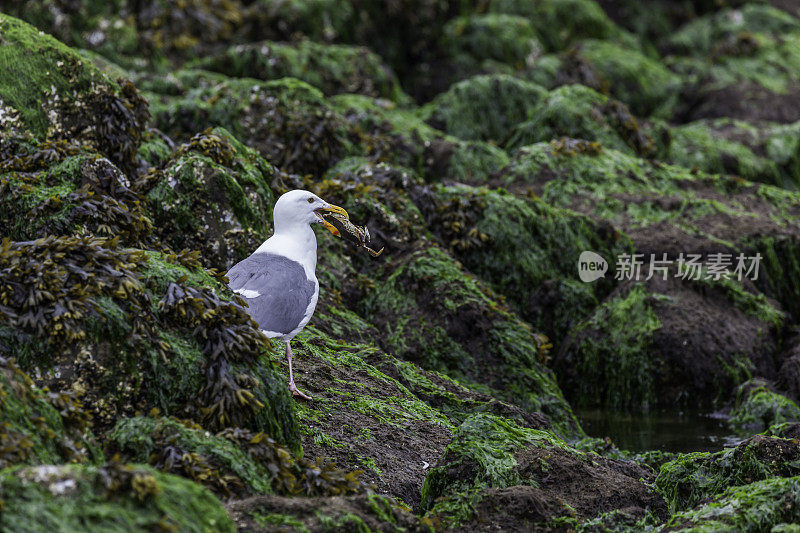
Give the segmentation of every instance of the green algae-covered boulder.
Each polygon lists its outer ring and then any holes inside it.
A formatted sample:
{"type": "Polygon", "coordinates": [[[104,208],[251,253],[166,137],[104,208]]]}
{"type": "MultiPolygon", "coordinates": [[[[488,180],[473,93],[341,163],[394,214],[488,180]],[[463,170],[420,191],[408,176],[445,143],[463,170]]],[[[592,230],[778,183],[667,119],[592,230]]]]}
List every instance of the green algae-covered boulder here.
{"type": "Polygon", "coordinates": [[[698,504],[720,494],[730,486],[741,486],[770,478],[800,476],[800,448],[795,441],[780,438],[757,435],[732,448],[713,453],[705,452],[696,452],[682,455],[677,459],[663,465],[655,482],[656,489],[666,498],[672,513],[693,508],[698,504]]]}
{"type": "Polygon", "coordinates": [[[612,39],[632,42],[633,38],[614,24],[595,0],[548,0],[533,2],[526,0],[492,0],[489,5],[490,12],[514,14],[528,18],[539,33],[542,43],[550,50],[563,50],[575,41],[583,38],[612,39]]]}
{"type": "Polygon", "coordinates": [[[777,533],[791,533],[796,531],[796,525],[800,520],[800,476],[786,478],[774,477],[746,485],[729,487],[707,503],[699,505],[693,509],[674,514],[662,527],[663,531],[709,532],[726,531],[769,531],[777,533]]]}
{"type": "MultiPolygon", "coordinates": [[[[748,180],[783,186],[784,180],[781,176],[776,162],[765,157],[756,155],[747,145],[722,137],[708,121],[697,121],[669,129],[669,143],[665,158],[670,163],[690,168],[696,168],[711,173],[733,174],[748,180]]],[[[792,185],[791,181],[785,185],[792,185]]]]}
{"type": "Polygon", "coordinates": [[[55,393],[39,389],[27,375],[12,360],[0,357],[0,445],[0,468],[21,464],[49,464],[63,462],[88,462],[100,460],[101,456],[88,425],[88,417],[79,401],[70,393],[55,393]]]}
{"type": "Polygon", "coordinates": [[[467,140],[478,140],[502,142],[514,126],[527,119],[531,111],[546,92],[541,86],[506,75],[487,75],[474,77],[455,84],[421,109],[422,116],[429,123],[456,137],[467,140]]]}
{"type": "Polygon", "coordinates": [[[0,248],[0,292],[3,296],[2,312],[6,327],[0,329],[0,356],[16,358],[22,369],[35,372],[36,384],[56,392],[74,392],[90,415],[97,431],[102,432],[113,426],[119,417],[158,408],[163,413],[192,419],[215,431],[233,425],[263,432],[298,451],[297,428],[284,382],[276,373],[272,365],[261,358],[266,350],[266,340],[226,286],[201,268],[195,253],[168,256],[157,252],[122,247],[117,240],[88,237],[49,237],[35,241],[17,242],[5,240],[0,248]],[[30,292],[15,289],[35,283],[30,292]]]}
{"type": "Polygon", "coordinates": [[[523,428],[493,416],[480,414],[468,418],[456,431],[442,458],[428,473],[423,490],[422,509],[432,511],[426,516],[439,520],[446,526],[468,529],[489,523],[513,523],[531,529],[557,518],[569,516],[581,522],[613,509],[619,509],[633,521],[649,513],[666,516],[666,506],[660,496],[652,493],[644,481],[653,479],[652,471],[630,462],[603,458],[595,454],[587,454],[572,448],[549,432],[523,428]]]}
{"type": "Polygon", "coordinates": [[[651,154],[654,148],[654,142],[625,105],[582,85],[566,85],[548,92],[531,111],[529,119],[517,125],[507,139],[505,145],[507,149],[517,148],[536,143],[566,137],[582,139],[598,143],[602,146],[645,156],[651,154]]]}
{"type": "Polygon", "coordinates": [[[459,78],[480,73],[505,68],[520,70],[529,62],[536,58],[542,51],[537,32],[530,20],[522,16],[498,13],[475,14],[454,18],[445,25],[440,43],[444,52],[453,63],[459,78]]]}
{"type": "Polygon", "coordinates": [[[724,9],[717,12],[707,14],[683,26],[667,39],[667,47],[673,53],[684,55],[707,56],[722,41],[743,32],[779,35],[790,33],[800,33],[800,19],[769,4],[747,3],[740,8],[724,9]]]}
{"type": "Polygon", "coordinates": [[[667,69],[662,63],[639,52],[607,41],[588,40],[581,43],[578,48],[578,54],[607,81],[611,95],[630,106],[635,115],[645,116],[670,117],[679,97],[682,86],[681,78],[667,69]]]}
{"type": "Polygon", "coordinates": [[[115,82],[108,79],[86,59],[56,40],[20,20],[0,14],[0,69],[4,73],[0,88],[0,128],[5,132],[28,133],[41,140],[69,139],[72,143],[83,143],[103,154],[128,173],[133,171],[135,157],[148,116],[147,105],[130,82],[115,82]]]}
{"type": "Polygon", "coordinates": [[[526,201],[506,192],[466,186],[442,186],[434,189],[435,201],[432,205],[420,204],[431,228],[470,271],[482,277],[495,290],[505,296],[522,318],[542,329],[552,339],[559,340],[569,327],[584,317],[611,289],[610,277],[592,285],[581,282],[578,278],[576,267],[581,251],[592,250],[612,260],[629,246],[627,239],[610,228],[597,225],[587,218],[554,208],[535,198],[526,201]]]}
{"type": "Polygon", "coordinates": [[[484,183],[491,174],[509,162],[508,154],[503,150],[487,142],[464,140],[444,133],[425,123],[414,108],[402,108],[383,100],[373,99],[357,95],[339,95],[329,99],[335,109],[356,127],[373,135],[374,150],[385,160],[395,165],[407,166],[417,171],[429,181],[451,179],[461,182],[484,183]]]}
{"type": "Polygon", "coordinates": [[[725,400],[732,388],[747,380],[753,374],[775,376],[777,369],[773,356],[777,347],[779,329],[786,317],[782,311],[760,294],[754,294],[731,280],[715,283],[709,280],[683,280],[670,273],[665,281],[659,273],[646,282],[625,282],[587,319],[573,328],[554,361],[562,387],[570,392],[569,397],[576,405],[621,408],[644,408],[662,405],[708,405],[725,400]]]}
{"type": "Polygon", "coordinates": [[[413,253],[386,267],[391,272],[386,281],[368,293],[360,307],[364,314],[370,316],[374,324],[386,332],[381,340],[386,349],[425,368],[441,371],[473,387],[533,411],[542,412],[548,416],[554,428],[564,435],[576,435],[580,430],[551,373],[543,364],[550,344],[545,337],[534,332],[501,306],[480,282],[463,272],[452,258],[438,248],[426,248],[413,253]]]}
{"type": "Polygon", "coordinates": [[[789,398],[772,390],[763,380],[754,379],[742,384],[738,388],[730,424],[738,429],[753,431],[762,431],[773,425],[789,422],[800,422],[800,407],[789,398]]]}
{"type": "Polygon", "coordinates": [[[207,266],[225,270],[252,252],[268,235],[271,227],[273,198],[269,185],[275,171],[258,153],[242,144],[223,128],[216,128],[196,135],[187,143],[179,147],[162,168],[152,172],[136,185],[137,191],[146,194],[156,233],[162,241],[177,250],[186,248],[200,251],[207,266]]]}
{"type": "Polygon", "coordinates": [[[262,432],[255,433],[239,428],[227,428],[214,436],[197,424],[170,418],[134,417],[119,420],[109,436],[112,450],[123,455],[128,462],[148,463],[156,469],[189,478],[206,486],[220,497],[241,497],[246,495],[276,493],[287,495],[341,495],[362,491],[363,487],[358,481],[358,473],[345,473],[326,461],[312,461],[296,457],[262,432]]]}
{"type": "Polygon", "coordinates": [[[197,484],[179,477],[160,473],[144,466],[130,466],[113,463],[103,467],[94,467],[73,465],[57,466],[41,466],[6,469],[0,472],[0,498],[3,502],[3,512],[0,516],[0,528],[6,531],[123,532],[170,530],[203,533],[233,533],[235,528],[220,502],[207,490],[197,484]]]}
{"type": "Polygon", "coordinates": [[[237,139],[257,151],[271,163],[292,172],[320,175],[342,157],[354,154],[350,136],[355,134],[344,119],[332,109],[320,91],[304,82],[291,78],[262,82],[251,79],[229,79],[221,75],[209,75],[199,71],[180,73],[187,92],[178,97],[168,97],[163,101],[154,102],[152,106],[155,124],[164,131],[178,138],[186,138],[210,127],[223,126],[237,139]]]}
{"type": "Polygon", "coordinates": [[[104,157],[63,141],[0,141],[5,158],[0,164],[0,234],[15,240],[28,240],[53,235],[93,234],[98,236],[115,237],[130,245],[150,243],[152,222],[138,194],[131,190],[129,180],[118,167],[104,157]]]}
{"type": "Polygon", "coordinates": [[[400,101],[409,99],[403,93],[393,72],[381,62],[380,57],[363,47],[321,44],[310,41],[302,41],[295,45],[267,41],[259,43],[235,46],[222,53],[206,57],[191,63],[191,67],[218,72],[234,77],[246,77],[264,80],[272,80],[288,77],[300,79],[319,89],[327,95],[343,93],[354,93],[400,101]]]}

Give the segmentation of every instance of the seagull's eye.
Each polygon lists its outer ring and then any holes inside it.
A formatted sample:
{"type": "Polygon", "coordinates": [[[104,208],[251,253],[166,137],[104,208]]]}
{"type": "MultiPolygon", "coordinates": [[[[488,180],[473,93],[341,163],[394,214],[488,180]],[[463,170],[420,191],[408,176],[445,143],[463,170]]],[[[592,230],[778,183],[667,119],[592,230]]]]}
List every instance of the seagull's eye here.
{"type": "Polygon", "coordinates": [[[309,197],[307,200],[309,204],[314,203],[314,199],[313,197],[309,197]]]}

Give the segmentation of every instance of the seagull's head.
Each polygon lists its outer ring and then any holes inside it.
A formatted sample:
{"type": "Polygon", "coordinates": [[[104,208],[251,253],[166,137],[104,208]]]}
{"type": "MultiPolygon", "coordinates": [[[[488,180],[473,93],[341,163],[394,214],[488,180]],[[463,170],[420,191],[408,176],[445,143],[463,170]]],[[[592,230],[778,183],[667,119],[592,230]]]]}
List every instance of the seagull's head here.
{"type": "Polygon", "coordinates": [[[348,216],[346,211],[341,207],[328,203],[309,191],[301,190],[293,190],[282,195],[275,204],[273,215],[276,232],[284,228],[288,228],[316,223],[321,223],[335,235],[339,235],[338,230],[331,224],[323,219],[322,213],[333,212],[348,216]]]}

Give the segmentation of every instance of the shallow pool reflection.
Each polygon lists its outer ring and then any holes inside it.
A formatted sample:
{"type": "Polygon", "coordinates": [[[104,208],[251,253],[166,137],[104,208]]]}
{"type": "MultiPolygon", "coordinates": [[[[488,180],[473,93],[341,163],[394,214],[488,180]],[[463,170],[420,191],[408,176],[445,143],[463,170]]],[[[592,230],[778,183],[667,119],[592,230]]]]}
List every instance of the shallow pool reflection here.
{"type": "Polygon", "coordinates": [[[741,436],[734,434],[727,424],[727,416],[719,413],[693,412],[688,410],[633,413],[610,412],[597,409],[589,409],[576,412],[586,433],[593,437],[609,437],[619,448],[634,451],[657,450],[676,452],[703,451],[717,451],[735,445],[743,440],[741,436]]]}

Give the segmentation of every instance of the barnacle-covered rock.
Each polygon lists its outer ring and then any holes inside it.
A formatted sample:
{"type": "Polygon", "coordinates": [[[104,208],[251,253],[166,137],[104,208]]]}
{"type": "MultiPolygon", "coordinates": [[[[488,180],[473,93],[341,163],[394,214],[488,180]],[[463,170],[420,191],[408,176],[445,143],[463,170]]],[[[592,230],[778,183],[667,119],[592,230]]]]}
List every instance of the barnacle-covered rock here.
{"type": "Polygon", "coordinates": [[[730,486],[741,486],[773,477],[783,477],[787,478],[800,475],[800,446],[793,440],[757,435],[733,447],[715,453],[697,452],[682,455],[677,459],[663,465],[655,483],[656,488],[666,499],[672,512],[683,511],[720,494],[730,486]]]}
{"type": "Polygon", "coordinates": [[[294,45],[270,41],[235,46],[224,52],[206,57],[191,63],[191,67],[217,72],[234,77],[246,77],[264,80],[274,80],[286,77],[293,77],[304,81],[317,88],[327,95],[343,93],[354,93],[400,101],[408,100],[400,88],[396,77],[389,67],[383,64],[379,57],[366,48],[341,45],[328,45],[305,40],[294,45]]]}
{"type": "Polygon", "coordinates": [[[0,468],[21,464],[51,464],[65,462],[88,462],[100,459],[100,454],[89,427],[87,414],[74,394],[53,392],[36,387],[30,377],[20,369],[13,360],[0,357],[0,468]]]}
{"type": "Polygon", "coordinates": [[[546,93],[544,89],[536,84],[505,75],[487,75],[474,77],[455,84],[421,109],[421,116],[431,125],[461,139],[491,141],[501,143],[513,127],[527,119],[533,109],[546,93]]]}
{"type": "Polygon", "coordinates": [[[288,450],[263,433],[255,433],[239,428],[228,428],[213,436],[200,426],[190,422],[167,418],[150,418],[139,417],[120,420],[110,435],[112,449],[120,453],[129,461],[148,464],[162,471],[186,477],[206,486],[221,498],[240,497],[245,495],[274,493],[290,496],[344,495],[363,491],[364,487],[358,480],[358,472],[343,472],[328,461],[297,458],[288,450]]]}
{"type": "Polygon", "coordinates": [[[0,140],[5,152],[0,167],[0,234],[15,240],[28,240],[53,235],[91,235],[117,238],[130,245],[152,244],[152,222],[145,210],[141,196],[130,189],[130,181],[117,166],[104,157],[63,141],[26,142],[18,140],[0,140]]]}
{"type": "Polygon", "coordinates": [[[0,498],[3,502],[3,512],[0,516],[0,528],[7,531],[153,531],[175,530],[200,533],[211,531],[233,533],[235,528],[219,501],[206,489],[197,484],[179,477],[158,472],[148,467],[112,463],[102,467],[71,465],[56,466],[52,465],[7,469],[0,472],[0,498]]]}
{"type": "Polygon", "coordinates": [[[583,85],[567,85],[550,91],[531,109],[529,119],[516,125],[507,137],[505,145],[507,149],[519,148],[531,144],[558,139],[562,137],[577,138],[600,143],[603,147],[609,147],[644,156],[652,155],[656,148],[654,139],[625,104],[607,97],[583,85]]]}
{"type": "Polygon", "coordinates": [[[108,158],[127,173],[133,173],[136,153],[149,117],[147,103],[129,81],[112,82],[87,60],[69,48],[20,20],[0,14],[0,36],[4,45],[0,49],[0,63],[5,64],[3,80],[0,84],[0,130],[23,133],[27,132],[39,139],[59,140],[65,139],[74,144],[84,143],[108,158]]]}
{"type": "Polygon", "coordinates": [[[471,529],[479,524],[515,524],[519,527],[534,529],[537,523],[545,523],[562,516],[570,516],[579,523],[613,509],[620,509],[634,521],[648,513],[666,516],[666,506],[660,496],[651,492],[645,481],[654,479],[652,471],[633,462],[609,459],[579,451],[547,431],[523,428],[493,416],[481,414],[469,418],[456,429],[453,439],[436,465],[428,474],[423,489],[422,509],[432,510],[426,517],[445,526],[471,529]]]}
{"type": "Polygon", "coordinates": [[[3,241],[0,251],[0,310],[5,326],[0,332],[1,356],[17,358],[19,365],[32,374],[37,384],[58,393],[73,392],[89,412],[98,432],[108,429],[118,418],[157,408],[166,414],[197,420],[213,431],[234,425],[265,433],[298,451],[296,424],[285,389],[271,365],[260,359],[267,349],[265,340],[246,312],[223,284],[201,268],[196,254],[186,253],[174,257],[120,246],[118,240],[83,237],[50,237],[34,241],[20,242],[3,241]]]}
{"type": "Polygon", "coordinates": [[[439,248],[427,247],[386,263],[385,268],[390,274],[385,282],[368,292],[359,308],[386,334],[379,340],[386,349],[425,368],[443,372],[473,387],[535,412],[541,412],[548,416],[554,428],[562,434],[572,436],[580,433],[579,427],[545,363],[551,345],[546,337],[532,330],[503,307],[484,285],[462,271],[459,264],[439,248]]]}
{"type": "Polygon", "coordinates": [[[145,195],[152,214],[156,234],[167,244],[177,250],[188,249],[200,251],[205,265],[225,271],[253,251],[267,236],[271,227],[273,198],[269,185],[275,171],[272,166],[254,151],[238,141],[226,129],[216,128],[199,133],[176,150],[162,168],[153,170],[135,185],[136,189],[145,195]]]}
{"type": "Polygon", "coordinates": [[[154,122],[158,128],[177,138],[185,138],[209,127],[220,126],[231,132],[234,137],[257,151],[271,163],[292,172],[320,175],[342,157],[358,151],[353,145],[356,133],[341,116],[332,109],[319,90],[297,79],[287,78],[262,83],[251,79],[228,79],[220,75],[210,76],[199,74],[184,79],[197,85],[179,97],[168,98],[165,103],[153,103],[154,122]]]}

